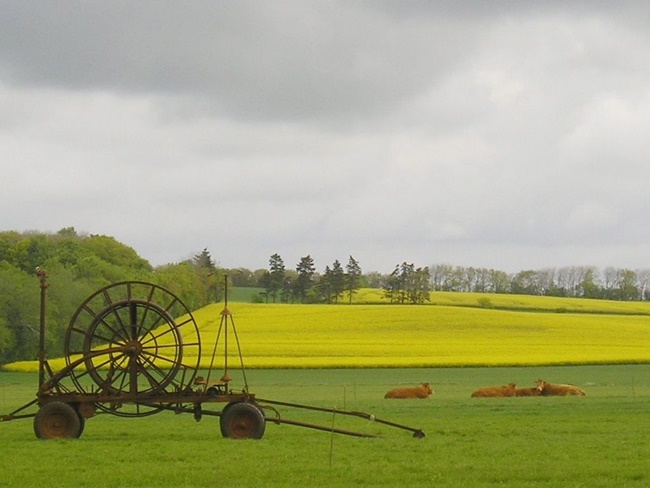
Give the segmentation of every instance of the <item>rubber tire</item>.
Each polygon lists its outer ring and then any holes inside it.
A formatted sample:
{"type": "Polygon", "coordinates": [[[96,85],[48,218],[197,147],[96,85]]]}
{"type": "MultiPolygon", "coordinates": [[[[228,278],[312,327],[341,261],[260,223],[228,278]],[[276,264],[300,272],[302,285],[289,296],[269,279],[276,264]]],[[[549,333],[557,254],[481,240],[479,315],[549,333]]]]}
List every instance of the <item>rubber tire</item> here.
{"type": "Polygon", "coordinates": [[[234,439],[259,439],[263,437],[265,430],[266,423],[264,415],[260,409],[254,404],[243,402],[229,404],[225,407],[220,418],[220,428],[223,437],[234,439]]]}
{"type": "Polygon", "coordinates": [[[79,431],[78,435],[74,437],[79,438],[82,434],[83,432],[85,427],[85,423],[86,419],[75,409],[76,412],[79,419],[80,424],[79,431]]]}
{"type": "Polygon", "coordinates": [[[83,428],[79,415],[75,408],[69,404],[55,401],[42,405],[34,418],[34,431],[37,438],[42,439],[69,438],[77,438],[81,435],[83,428]]]}

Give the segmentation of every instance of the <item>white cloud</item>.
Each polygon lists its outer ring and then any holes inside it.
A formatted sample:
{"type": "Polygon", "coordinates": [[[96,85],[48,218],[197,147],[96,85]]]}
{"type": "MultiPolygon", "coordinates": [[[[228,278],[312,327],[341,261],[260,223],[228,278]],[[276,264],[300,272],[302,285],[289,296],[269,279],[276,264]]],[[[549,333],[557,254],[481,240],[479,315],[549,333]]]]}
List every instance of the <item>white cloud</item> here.
{"type": "Polygon", "coordinates": [[[626,2],[617,8],[578,1],[535,5],[512,1],[485,2],[296,2],[288,0],[274,3],[193,3],[180,9],[174,2],[86,4],[10,3],[0,21],[0,149],[2,177],[0,229],[55,231],[63,227],[116,236],[156,264],[178,260],[207,247],[223,266],[265,267],[271,254],[279,251],[289,265],[310,253],[320,267],[353,254],[364,268],[387,271],[402,260],[424,265],[439,262],[510,269],[581,264],[645,267],[650,232],[645,224],[650,174],[647,163],[650,103],[648,49],[647,3],[626,2]]]}
{"type": "Polygon", "coordinates": [[[588,236],[591,232],[596,231],[609,230],[615,228],[618,220],[614,210],[598,202],[585,202],[572,209],[571,209],[566,220],[567,229],[569,232],[584,233],[588,236]]]}

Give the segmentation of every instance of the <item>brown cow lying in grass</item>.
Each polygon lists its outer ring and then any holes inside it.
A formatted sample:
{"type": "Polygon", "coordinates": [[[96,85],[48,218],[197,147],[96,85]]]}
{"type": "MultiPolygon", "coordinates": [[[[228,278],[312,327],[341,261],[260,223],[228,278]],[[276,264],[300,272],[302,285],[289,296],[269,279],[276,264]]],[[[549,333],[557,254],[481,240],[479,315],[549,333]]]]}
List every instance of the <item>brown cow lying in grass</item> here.
{"type": "Polygon", "coordinates": [[[512,397],[516,395],[516,383],[510,383],[510,384],[503,386],[484,387],[477,390],[472,393],[470,397],[512,397]]]}
{"type": "Polygon", "coordinates": [[[397,399],[406,399],[423,398],[427,398],[434,393],[432,388],[429,383],[424,383],[416,387],[411,387],[395,388],[391,390],[385,394],[384,398],[397,399]]]}
{"type": "Polygon", "coordinates": [[[537,380],[535,383],[542,396],[585,396],[587,392],[573,385],[563,384],[552,384],[547,382],[543,380],[537,380]]]}
{"type": "Polygon", "coordinates": [[[517,388],[515,391],[515,396],[519,397],[530,396],[539,396],[541,395],[541,391],[537,388],[517,388]]]}

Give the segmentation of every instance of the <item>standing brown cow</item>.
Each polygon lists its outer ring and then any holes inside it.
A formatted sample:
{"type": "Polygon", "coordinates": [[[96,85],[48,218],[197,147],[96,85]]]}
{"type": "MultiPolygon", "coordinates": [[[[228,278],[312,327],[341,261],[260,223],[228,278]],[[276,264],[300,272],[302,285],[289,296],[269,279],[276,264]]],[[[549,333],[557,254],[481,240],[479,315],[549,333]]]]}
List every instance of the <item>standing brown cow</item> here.
{"type": "Polygon", "coordinates": [[[540,379],[535,382],[538,390],[539,390],[542,396],[585,396],[586,392],[578,387],[573,385],[563,384],[552,384],[540,379]]]}
{"type": "Polygon", "coordinates": [[[470,397],[512,397],[516,395],[516,383],[510,383],[510,384],[503,386],[484,387],[477,390],[472,393],[470,397]]]}
{"type": "Polygon", "coordinates": [[[385,394],[384,398],[397,399],[406,399],[423,398],[427,398],[434,393],[432,388],[429,383],[424,383],[416,387],[395,388],[391,390],[385,394]]]}

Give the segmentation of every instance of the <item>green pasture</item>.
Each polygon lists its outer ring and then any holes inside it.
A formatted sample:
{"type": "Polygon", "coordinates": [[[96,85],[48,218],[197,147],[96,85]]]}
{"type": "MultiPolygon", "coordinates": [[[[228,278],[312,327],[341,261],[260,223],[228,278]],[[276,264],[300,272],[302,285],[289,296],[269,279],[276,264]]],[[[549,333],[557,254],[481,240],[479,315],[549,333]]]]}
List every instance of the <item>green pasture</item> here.
{"type": "MultiPolygon", "coordinates": [[[[262,440],[237,441],[221,438],[217,418],[205,417],[197,423],[191,415],[164,412],[145,418],[127,419],[104,414],[88,420],[81,439],[44,441],[35,439],[30,418],[1,423],[0,486],[121,487],[194,487],[217,486],[242,487],[431,487],[645,487],[650,485],[650,364],[633,365],[364,369],[260,369],[246,372],[251,392],[262,398],[363,411],[385,419],[423,429],[427,436],[422,439],[411,438],[411,433],[364,420],[277,407],[282,417],[383,435],[380,439],[353,438],[287,425],[268,424],[262,440]],[[520,386],[531,386],[537,378],[576,384],[587,391],[587,397],[551,397],[484,399],[469,398],[477,387],[515,382],[520,386]],[[427,400],[385,400],[382,395],[393,386],[413,385],[425,381],[432,383],[436,394],[427,400]]],[[[34,373],[4,373],[0,373],[0,413],[4,414],[34,398],[37,379],[34,373]]]]}
{"type": "MultiPolygon", "coordinates": [[[[359,418],[278,407],[277,416],[380,435],[381,439],[363,439],[268,422],[265,436],[259,441],[236,441],[220,437],[218,418],[207,416],[197,423],[191,415],[164,412],[148,417],[131,419],[102,414],[88,420],[81,439],[40,441],[34,437],[31,418],[0,423],[0,487],[32,486],[91,487],[286,487],[494,487],[650,487],[650,333],[650,304],[503,295],[435,293],[429,306],[405,306],[386,304],[363,289],[355,298],[356,305],[298,305],[231,302],[225,316],[220,303],[193,312],[203,340],[202,366],[208,366],[220,323],[234,322],[242,349],[249,389],[260,398],[364,412],[426,432],[425,439],[414,439],[409,432],[359,418]],[[588,392],[586,397],[470,398],[471,392],[480,387],[516,383],[519,387],[532,386],[537,379],[577,385],[588,392]],[[436,393],[427,400],[384,400],[383,393],[395,386],[415,385],[429,381],[436,393]]],[[[7,365],[14,372],[0,372],[0,414],[6,414],[35,398],[37,379],[35,362],[7,365]]],[[[235,389],[244,382],[235,357],[230,362],[235,389]]],[[[61,368],[64,360],[49,361],[55,371],[61,368]]]]}

